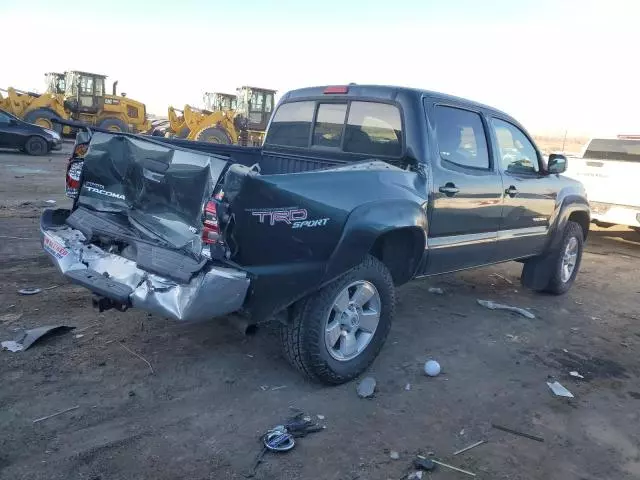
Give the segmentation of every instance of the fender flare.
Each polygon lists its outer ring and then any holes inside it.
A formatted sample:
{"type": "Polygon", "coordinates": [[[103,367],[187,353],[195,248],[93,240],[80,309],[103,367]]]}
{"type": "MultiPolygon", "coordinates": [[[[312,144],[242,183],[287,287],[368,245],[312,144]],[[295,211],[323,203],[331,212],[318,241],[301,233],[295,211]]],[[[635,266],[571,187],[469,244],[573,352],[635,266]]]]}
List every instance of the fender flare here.
{"type": "MultiPolygon", "coordinates": [[[[426,248],[427,228],[428,223],[426,209],[426,202],[422,205],[410,200],[382,200],[362,205],[354,209],[348,217],[337,245],[329,259],[322,283],[325,284],[354,267],[360,264],[371,251],[380,236],[395,230],[410,228],[422,231],[422,251],[426,248]]],[[[419,258],[415,266],[417,270],[420,262],[419,258]]]]}
{"type": "MultiPolygon", "coordinates": [[[[554,218],[551,225],[551,230],[545,250],[547,252],[556,250],[560,246],[565,228],[572,214],[578,212],[582,212],[586,214],[590,220],[590,207],[584,195],[574,192],[563,195],[559,202],[557,202],[558,207],[554,214],[554,218]]],[[[586,239],[588,232],[588,228],[584,233],[586,239]]]]}

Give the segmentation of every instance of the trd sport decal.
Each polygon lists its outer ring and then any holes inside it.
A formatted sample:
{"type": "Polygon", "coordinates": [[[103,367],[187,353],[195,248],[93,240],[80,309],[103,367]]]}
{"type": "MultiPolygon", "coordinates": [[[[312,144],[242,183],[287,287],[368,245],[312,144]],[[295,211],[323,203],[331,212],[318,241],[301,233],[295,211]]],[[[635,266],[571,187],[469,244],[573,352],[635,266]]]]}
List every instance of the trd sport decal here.
{"type": "Polygon", "coordinates": [[[251,212],[252,216],[258,217],[258,222],[262,224],[268,224],[273,227],[276,223],[283,223],[291,226],[292,229],[323,226],[327,225],[329,218],[325,218],[308,220],[308,213],[306,209],[294,208],[290,208],[286,209],[275,209],[253,210],[251,212]]]}

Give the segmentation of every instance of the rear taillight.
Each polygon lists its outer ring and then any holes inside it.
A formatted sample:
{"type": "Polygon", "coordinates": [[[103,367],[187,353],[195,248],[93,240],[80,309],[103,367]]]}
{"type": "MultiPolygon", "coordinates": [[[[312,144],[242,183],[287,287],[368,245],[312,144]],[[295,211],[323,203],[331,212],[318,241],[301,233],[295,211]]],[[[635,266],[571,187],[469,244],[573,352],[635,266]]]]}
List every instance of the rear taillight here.
{"type": "Polygon", "coordinates": [[[203,243],[208,244],[216,244],[220,239],[220,229],[218,220],[217,205],[217,201],[210,201],[205,205],[204,214],[204,218],[202,236],[203,243]]]}
{"type": "Polygon", "coordinates": [[[70,198],[74,199],[78,197],[79,193],[80,185],[80,180],[82,172],[84,162],[81,160],[76,160],[72,159],[69,163],[67,168],[66,179],[66,195],[70,198]]]}

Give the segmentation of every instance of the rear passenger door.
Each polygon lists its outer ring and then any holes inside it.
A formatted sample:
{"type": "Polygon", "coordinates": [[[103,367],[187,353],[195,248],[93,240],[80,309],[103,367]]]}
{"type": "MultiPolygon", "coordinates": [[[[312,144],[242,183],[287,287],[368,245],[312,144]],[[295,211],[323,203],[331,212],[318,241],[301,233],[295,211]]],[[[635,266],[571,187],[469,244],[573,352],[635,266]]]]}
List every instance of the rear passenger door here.
{"type": "Polygon", "coordinates": [[[433,131],[431,148],[433,184],[428,240],[429,258],[427,273],[442,273],[490,263],[494,257],[502,207],[502,185],[500,177],[493,165],[485,120],[481,112],[454,105],[434,103],[425,104],[433,131]]]}

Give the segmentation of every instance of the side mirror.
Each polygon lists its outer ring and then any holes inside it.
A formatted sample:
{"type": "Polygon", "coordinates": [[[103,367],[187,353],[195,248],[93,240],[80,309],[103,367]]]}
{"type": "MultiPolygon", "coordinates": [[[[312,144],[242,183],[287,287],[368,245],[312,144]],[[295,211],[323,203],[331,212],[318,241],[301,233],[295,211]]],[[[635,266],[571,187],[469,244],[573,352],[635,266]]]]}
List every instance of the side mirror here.
{"type": "Polygon", "coordinates": [[[549,156],[547,169],[550,174],[560,174],[565,172],[567,168],[568,161],[565,155],[559,154],[550,154],[549,156]]]}

